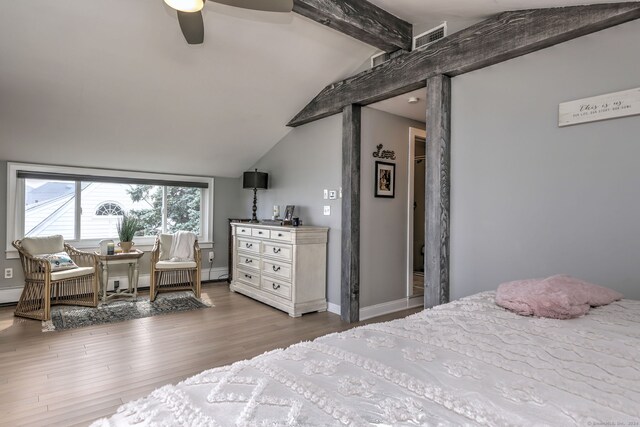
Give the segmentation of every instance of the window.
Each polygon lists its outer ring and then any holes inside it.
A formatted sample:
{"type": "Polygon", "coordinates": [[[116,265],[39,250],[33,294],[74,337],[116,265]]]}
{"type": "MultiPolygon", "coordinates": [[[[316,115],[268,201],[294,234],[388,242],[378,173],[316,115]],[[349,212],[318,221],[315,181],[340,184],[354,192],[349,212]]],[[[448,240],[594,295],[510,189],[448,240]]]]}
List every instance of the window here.
{"type": "MultiPolygon", "coordinates": [[[[117,239],[117,223],[124,213],[136,216],[140,220],[142,227],[135,240],[138,246],[152,245],[158,233],[182,230],[196,232],[203,247],[211,247],[213,231],[211,227],[213,212],[213,178],[113,171],[104,170],[9,163],[7,242],[27,236],[39,236],[62,234],[66,240],[81,248],[95,248],[99,241],[106,238],[117,239]]],[[[14,251],[7,244],[7,253],[14,251]]]]}
{"type": "Polygon", "coordinates": [[[97,208],[96,212],[96,216],[120,216],[124,215],[124,211],[121,206],[116,203],[108,202],[102,204],[97,208]]]}

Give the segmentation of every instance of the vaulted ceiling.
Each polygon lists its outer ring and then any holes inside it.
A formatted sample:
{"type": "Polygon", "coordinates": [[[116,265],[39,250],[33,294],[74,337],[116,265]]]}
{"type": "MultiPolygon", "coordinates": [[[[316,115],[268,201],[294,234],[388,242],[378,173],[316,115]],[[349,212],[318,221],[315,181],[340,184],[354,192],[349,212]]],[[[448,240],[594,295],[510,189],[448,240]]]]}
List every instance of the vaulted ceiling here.
{"type": "MultiPolygon", "coordinates": [[[[206,30],[204,45],[187,46],[180,32],[174,12],[160,0],[61,0],[6,1],[0,12],[0,159],[33,162],[238,177],[290,130],[284,125],[326,85],[362,70],[376,49],[296,14],[279,15],[238,9],[208,2],[203,12],[206,30]]],[[[584,0],[508,0],[370,0],[375,4],[418,26],[434,25],[447,19],[454,31],[502,10],[581,4],[584,0]]]]}

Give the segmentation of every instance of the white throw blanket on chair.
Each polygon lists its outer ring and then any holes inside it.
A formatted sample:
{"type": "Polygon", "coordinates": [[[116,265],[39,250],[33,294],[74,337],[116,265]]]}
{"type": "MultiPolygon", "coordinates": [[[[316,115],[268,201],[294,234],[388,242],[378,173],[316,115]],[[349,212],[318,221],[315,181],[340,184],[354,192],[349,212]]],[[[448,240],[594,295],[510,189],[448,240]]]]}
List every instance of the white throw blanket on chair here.
{"type": "Polygon", "coordinates": [[[177,262],[194,261],[194,245],[196,240],[196,236],[193,232],[179,231],[174,234],[169,255],[169,260],[173,262],[177,262]]]}

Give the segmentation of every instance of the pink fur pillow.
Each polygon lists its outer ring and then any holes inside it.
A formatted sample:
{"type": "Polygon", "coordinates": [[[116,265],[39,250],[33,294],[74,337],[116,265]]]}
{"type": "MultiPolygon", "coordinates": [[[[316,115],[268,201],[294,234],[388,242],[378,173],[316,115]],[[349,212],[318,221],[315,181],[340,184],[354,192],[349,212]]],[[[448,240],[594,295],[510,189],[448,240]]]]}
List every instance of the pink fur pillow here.
{"type": "Polygon", "coordinates": [[[609,304],[614,301],[621,299],[623,295],[613,290],[586,282],[566,275],[557,275],[542,279],[532,279],[515,281],[501,284],[498,288],[496,294],[496,304],[522,315],[564,319],[579,317],[587,313],[591,306],[599,306],[609,304]]]}

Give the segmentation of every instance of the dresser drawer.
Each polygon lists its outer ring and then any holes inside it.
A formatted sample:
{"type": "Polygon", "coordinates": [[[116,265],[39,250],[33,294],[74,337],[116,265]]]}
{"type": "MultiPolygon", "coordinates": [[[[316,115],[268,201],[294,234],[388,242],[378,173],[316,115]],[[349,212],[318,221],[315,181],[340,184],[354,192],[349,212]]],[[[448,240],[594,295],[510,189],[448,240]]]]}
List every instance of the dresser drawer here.
{"type": "Polygon", "coordinates": [[[258,272],[248,271],[238,268],[237,273],[238,277],[235,279],[246,284],[248,284],[257,288],[260,287],[260,276],[258,272]]]}
{"type": "Polygon", "coordinates": [[[260,241],[252,240],[244,238],[238,238],[237,243],[237,248],[239,251],[252,253],[259,254],[260,252],[260,241]]]}
{"type": "Polygon", "coordinates": [[[291,287],[289,284],[273,279],[267,277],[263,277],[261,281],[261,288],[266,291],[273,294],[277,295],[288,300],[291,300],[291,287]]]}
{"type": "Polygon", "coordinates": [[[253,228],[252,231],[252,236],[255,237],[268,238],[269,236],[269,230],[265,229],[257,228],[253,228]]]}
{"type": "Polygon", "coordinates": [[[260,269],[260,258],[247,255],[238,252],[237,257],[237,266],[240,267],[255,269],[260,269]]]}
{"type": "Polygon", "coordinates": [[[236,226],[236,235],[247,236],[251,236],[252,232],[252,228],[251,227],[241,226],[236,226]]]}
{"type": "Polygon", "coordinates": [[[288,261],[292,260],[292,245],[273,243],[269,243],[265,242],[263,245],[263,255],[288,261]]]}
{"type": "Polygon", "coordinates": [[[292,239],[291,236],[292,233],[288,231],[276,230],[271,230],[270,233],[270,237],[272,240],[276,240],[286,242],[291,242],[292,239]]]}
{"type": "Polygon", "coordinates": [[[286,264],[279,263],[277,262],[264,259],[262,265],[262,269],[263,273],[279,278],[289,280],[291,279],[291,266],[286,264]]]}

